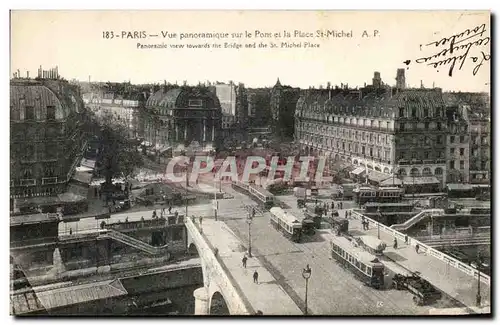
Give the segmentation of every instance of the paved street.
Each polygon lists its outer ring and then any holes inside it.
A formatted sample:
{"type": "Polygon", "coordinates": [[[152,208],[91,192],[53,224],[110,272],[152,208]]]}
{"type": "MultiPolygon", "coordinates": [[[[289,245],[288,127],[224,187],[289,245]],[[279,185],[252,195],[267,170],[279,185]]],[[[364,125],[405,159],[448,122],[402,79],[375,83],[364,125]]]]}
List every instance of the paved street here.
{"type": "MultiPolygon", "coordinates": [[[[309,310],[314,314],[351,315],[404,315],[427,314],[430,307],[421,307],[415,306],[409,293],[404,291],[386,290],[380,291],[367,287],[354,277],[352,273],[344,269],[331,258],[328,238],[331,234],[329,230],[325,230],[318,234],[308,242],[302,243],[292,243],[275,230],[269,223],[269,218],[267,214],[255,218],[252,227],[252,249],[254,253],[272,274],[299,306],[303,306],[305,294],[305,283],[301,273],[303,269],[308,263],[313,270],[313,274],[309,282],[309,310]]],[[[248,225],[243,215],[225,222],[244,243],[248,242],[248,225]]],[[[246,199],[242,194],[236,194],[235,199],[246,199]]]]}

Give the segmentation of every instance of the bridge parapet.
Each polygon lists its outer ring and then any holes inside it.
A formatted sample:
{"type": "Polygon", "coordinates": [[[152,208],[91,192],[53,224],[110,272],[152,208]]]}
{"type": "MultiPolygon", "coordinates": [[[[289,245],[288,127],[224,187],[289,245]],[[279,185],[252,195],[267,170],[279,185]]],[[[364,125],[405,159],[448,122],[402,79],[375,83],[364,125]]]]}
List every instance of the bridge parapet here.
{"type": "Polygon", "coordinates": [[[202,264],[204,287],[195,290],[195,311],[199,315],[209,314],[212,297],[218,291],[224,298],[231,315],[247,315],[255,313],[252,307],[242,292],[223,261],[218,254],[216,249],[212,246],[207,238],[203,234],[202,226],[197,226],[191,218],[186,218],[185,224],[192,241],[196,245],[202,264]]]}

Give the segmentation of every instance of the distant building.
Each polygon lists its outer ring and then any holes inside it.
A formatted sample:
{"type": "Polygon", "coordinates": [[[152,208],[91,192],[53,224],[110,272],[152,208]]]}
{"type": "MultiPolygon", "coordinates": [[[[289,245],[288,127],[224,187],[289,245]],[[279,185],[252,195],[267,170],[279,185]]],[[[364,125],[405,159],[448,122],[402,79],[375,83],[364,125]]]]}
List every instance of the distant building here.
{"type": "Polygon", "coordinates": [[[293,88],[289,86],[282,86],[278,78],[274,87],[272,88],[270,96],[270,106],[272,117],[273,128],[276,135],[287,137],[293,137],[294,131],[294,114],[300,94],[300,88],[293,88]]]}
{"type": "Polygon", "coordinates": [[[217,148],[221,140],[221,108],[218,97],[208,87],[200,86],[194,87],[190,86],[172,87],[169,90],[164,86],[148,98],[143,116],[141,117],[144,131],[144,144],[158,154],[172,150],[174,154],[193,152],[208,152],[217,148]]]}
{"type": "Polygon", "coordinates": [[[66,192],[86,148],[86,141],[82,126],[84,121],[84,105],[77,88],[73,87],[66,81],[60,79],[56,69],[45,71],[40,69],[38,79],[20,78],[13,78],[10,83],[10,185],[11,209],[22,211],[28,209],[61,206],[65,204],[65,200],[61,196],[66,192]]]}

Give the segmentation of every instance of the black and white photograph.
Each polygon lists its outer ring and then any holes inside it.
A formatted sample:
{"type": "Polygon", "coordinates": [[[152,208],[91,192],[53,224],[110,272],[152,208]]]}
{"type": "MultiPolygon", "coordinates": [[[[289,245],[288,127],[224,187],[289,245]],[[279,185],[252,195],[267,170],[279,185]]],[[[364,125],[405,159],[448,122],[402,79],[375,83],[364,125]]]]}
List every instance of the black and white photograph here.
{"type": "Polygon", "coordinates": [[[488,317],[492,316],[492,212],[491,11],[457,11],[211,10],[10,10],[9,132],[10,210],[10,315],[18,317],[65,316],[376,316],[435,317],[440,315],[488,317]]]}

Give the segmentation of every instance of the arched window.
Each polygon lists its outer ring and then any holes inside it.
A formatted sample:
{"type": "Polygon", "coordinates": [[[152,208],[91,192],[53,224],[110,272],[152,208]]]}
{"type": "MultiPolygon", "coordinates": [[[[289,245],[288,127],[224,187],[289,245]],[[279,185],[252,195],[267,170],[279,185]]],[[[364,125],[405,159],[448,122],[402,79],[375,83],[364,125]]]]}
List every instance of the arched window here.
{"type": "Polygon", "coordinates": [[[430,168],[429,167],[425,167],[422,172],[423,177],[424,176],[428,176],[432,175],[432,172],[430,168]]]}
{"type": "Polygon", "coordinates": [[[443,171],[441,167],[437,167],[434,172],[435,175],[442,175],[443,173],[443,171]]]}
{"type": "Polygon", "coordinates": [[[419,176],[420,174],[418,169],[416,168],[412,168],[410,172],[410,175],[413,176],[419,176]]]}
{"type": "Polygon", "coordinates": [[[406,170],[403,168],[402,168],[398,170],[398,175],[402,176],[406,176],[407,174],[406,170]]]}
{"type": "Polygon", "coordinates": [[[389,168],[385,167],[387,168],[384,168],[384,173],[389,174],[390,172],[389,173],[389,168]]]}

